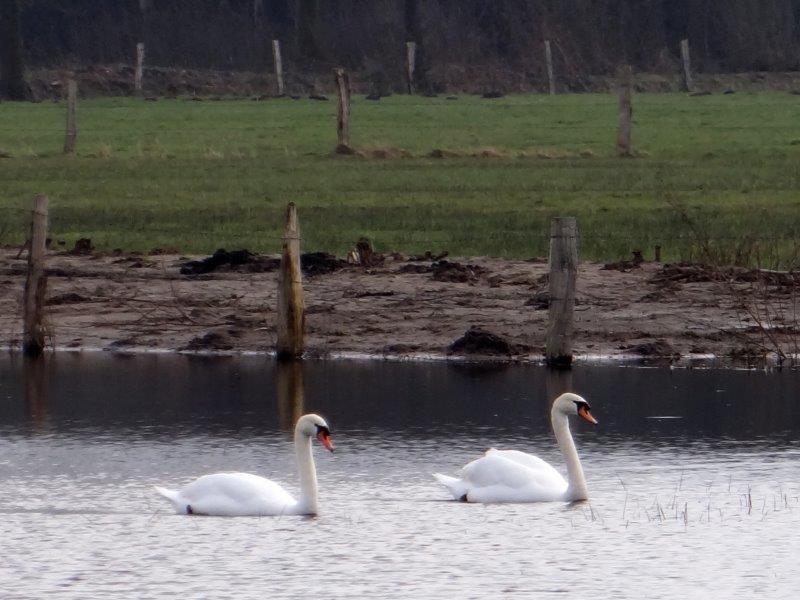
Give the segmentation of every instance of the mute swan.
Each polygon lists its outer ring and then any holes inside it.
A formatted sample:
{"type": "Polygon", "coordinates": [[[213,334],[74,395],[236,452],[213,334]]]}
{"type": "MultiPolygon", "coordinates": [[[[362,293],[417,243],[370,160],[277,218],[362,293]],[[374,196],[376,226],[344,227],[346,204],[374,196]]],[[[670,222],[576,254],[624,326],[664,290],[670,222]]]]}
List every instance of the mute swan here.
{"type": "Polygon", "coordinates": [[[533,455],[514,450],[503,450],[489,449],[484,456],[469,463],[462,470],[460,479],[436,473],[434,477],[447,488],[457,500],[479,503],[539,502],[556,501],[575,501],[588,499],[588,491],[579,458],[569,429],[568,415],[576,414],[592,424],[598,423],[591,414],[589,403],[580,396],[572,393],[564,393],[554,401],[551,411],[551,423],[559,446],[567,464],[568,480],[564,479],[560,473],[545,461],[533,455]]]}
{"type": "Polygon", "coordinates": [[[300,479],[300,497],[297,501],[278,484],[266,478],[246,473],[219,473],[202,476],[178,491],[170,490],[155,486],[156,491],[169,500],[178,514],[187,514],[221,516],[266,516],[289,515],[316,515],[318,511],[317,482],[315,467],[312,454],[311,438],[316,437],[328,451],[333,451],[329,428],[325,420],[316,414],[306,414],[299,419],[294,429],[294,443],[300,479]]]}

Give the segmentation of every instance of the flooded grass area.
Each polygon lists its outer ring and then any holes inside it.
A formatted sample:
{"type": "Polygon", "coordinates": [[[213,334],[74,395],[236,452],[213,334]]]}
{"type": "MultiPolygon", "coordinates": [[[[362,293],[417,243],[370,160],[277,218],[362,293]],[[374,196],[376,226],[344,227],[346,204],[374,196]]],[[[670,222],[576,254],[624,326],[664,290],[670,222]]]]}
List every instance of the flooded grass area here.
{"type": "Polygon", "coordinates": [[[4,549],[0,585],[6,597],[99,598],[233,596],[240,598],[305,598],[324,582],[325,597],[596,597],[601,598],[752,597],[793,598],[800,580],[796,560],[800,488],[797,466],[800,455],[800,373],[794,372],[576,367],[571,373],[551,376],[541,367],[333,361],[282,367],[260,357],[121,356],[104,354],[57,354],[33,365],[12,354],[0,358],[0,533],[4,549]],[[454,502],[430,475],[436,471],[452,474],[490,446],[536,453],[563,472],[563,461],[549,429],[547,398],[568,387],[588,398],[599,425],[572,424],[589,487],[589,503],[474,505],[454,502]],[[321,511],[317,518],[208,518],[179,516],[151,489],[154,484],[178,486],[204,473],[238,469],[274,478],[295,494],[297,485],[290,431],[295,416],[314,410],[332,425],[336,454],[316,452],[321,511]]]}

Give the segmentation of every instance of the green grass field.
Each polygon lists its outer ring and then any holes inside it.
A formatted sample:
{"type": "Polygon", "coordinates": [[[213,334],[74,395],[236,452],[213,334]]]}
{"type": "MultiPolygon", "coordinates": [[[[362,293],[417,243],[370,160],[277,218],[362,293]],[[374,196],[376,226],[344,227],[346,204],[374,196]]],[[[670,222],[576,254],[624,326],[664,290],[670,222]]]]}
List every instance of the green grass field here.
{"type": "Polygon", "coordinates": [[[448,250],[454,255],[492,255],[522,258],[546,254],[551,216],[578,216],[582,236],[581,257],[587,259],[615,259],[660,243],[668,260],[698,258],[697,236],[708,236],[726,262],[737,254],[774,266],[792,261],[800,226],[800,97],[778,92],[694,97],[683,95],[636,95],[633,138],[638,157],[621,160],[614,155],[617,102],[611,95],[514,96],[493,100],[462,96],[455,100],[394,96],[374,103],[357,96],[353,102],[353,145],[360,149],[406,150],[412,157],[334,156],[336,103],[286,99],[225,101],[99,99],[80,102],[78,153],[70,158],[62,155],[65,105],[0,103],[0,169],[0,243],[20,243],[31,198],[40,191],[50,196],[52,236],[70,245],[79,237],[90,237],[99,249],[149,250],[158,247],[200,253],[220,247],[270,251],[279,250],[284,206],[289,200],[298,203],[305,249],[344,252],[362,234],[374,239],[377,250],[411,252],[448,250]],[[443,159],[427,157],[433,148],[454,152],[443,159]],[[694,232],[683,220],[686,213],[695,224],[694,232]]]}

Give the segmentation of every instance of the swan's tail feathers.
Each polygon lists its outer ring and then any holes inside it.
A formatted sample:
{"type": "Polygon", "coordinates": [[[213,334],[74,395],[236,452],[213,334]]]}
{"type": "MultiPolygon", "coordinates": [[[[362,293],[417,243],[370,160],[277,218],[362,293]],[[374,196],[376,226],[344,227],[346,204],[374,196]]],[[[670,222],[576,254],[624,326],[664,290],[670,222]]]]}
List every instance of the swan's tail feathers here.
{"type": "Polygon", "coordinates": [[[438,473],[433,474],[437,481],[447,488],[456,500],[464,501],[466,498],[468,489],[464,481],[460,479],[438,473]]]}
{"type": "Polygon", "coordinates": [[[180,512],[186,512],[186,508],[183,504],[178,491],[171,490],[158,486],[154,486],[154,489],[161,495],[170,501],[175,509],[180,512]]]}

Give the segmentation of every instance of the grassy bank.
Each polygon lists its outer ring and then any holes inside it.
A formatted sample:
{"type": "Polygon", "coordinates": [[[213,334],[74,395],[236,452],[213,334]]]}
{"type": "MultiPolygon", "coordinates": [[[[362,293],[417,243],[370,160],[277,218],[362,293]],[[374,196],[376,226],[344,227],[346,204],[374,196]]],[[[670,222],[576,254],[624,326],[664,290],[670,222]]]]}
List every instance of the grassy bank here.
{"type": "Polygon", "coordinates": [[[763,261],[791,259],[800,221],[800,102],[796,96],[779,93],[700,96],[642,95],[635,97],[634,145],[640,156],[630,159],[615,158],[616,99],[605,95],[515,96],[495,100],[392,97],[376,102],[353,99],[353,142],[367,156],[335,156],[335,102],[277,99],[264,102],[108,99],[81,102],[77,157],[62,157],[64,105],[0,103],[0,150],[10,157],[0,159],[0,235],[3,243],[17,243],[23,238],[24,211],[34,193],[43,192],[51,197],[53,237],[71,244],[77,237],[89,237],[101,249],[147,250],[158,247],[205,253],[219,247],[272,251],[279,247],[282,209],[290,199],[299,204],[305,248],[344,252],[361,234],[373,238],[378,249],[411,252],[446,249],[458,256],[483,254],[524,257],[546,254],[548,222],[553,215],[574,215],[580,219],[583,258],[612,259],[661,243],[666,260],[698,256],[697,235],[711,237],[711,247],[727,255],[759,251],[763,261]],[[433,149],[445,150],[443,159],[428,156],[433,149]],[[686,226],[684,211],[695,224],[694,233],[686,226]]]}

